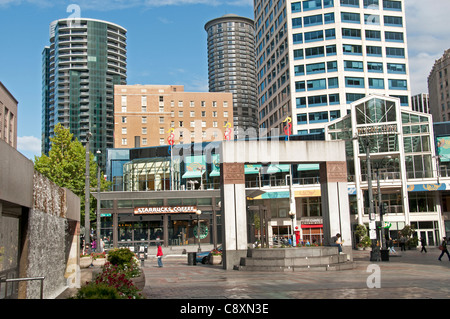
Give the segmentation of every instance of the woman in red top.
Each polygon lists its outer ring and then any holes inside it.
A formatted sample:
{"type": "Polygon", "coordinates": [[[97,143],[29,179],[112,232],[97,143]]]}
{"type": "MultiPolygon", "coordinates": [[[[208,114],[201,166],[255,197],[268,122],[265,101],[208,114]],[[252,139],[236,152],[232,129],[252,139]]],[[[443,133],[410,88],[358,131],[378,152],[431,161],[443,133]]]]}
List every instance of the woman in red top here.
{"type": "Polygon", "coordinates": [[[158,243],[157,246],[157,252],[156,257],[157,255],[158,265],[159,267],[163,267],[162,261],[163,251],[162,253],[162,248],[160,243],[158,243]]]}

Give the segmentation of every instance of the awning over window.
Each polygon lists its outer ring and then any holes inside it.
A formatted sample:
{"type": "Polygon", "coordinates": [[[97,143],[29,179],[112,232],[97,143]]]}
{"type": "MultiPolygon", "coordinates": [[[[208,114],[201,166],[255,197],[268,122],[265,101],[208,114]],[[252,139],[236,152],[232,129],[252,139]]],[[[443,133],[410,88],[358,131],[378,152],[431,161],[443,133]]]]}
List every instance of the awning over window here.
{"type": "Polygon", "coordinates": [[[299,171],[306,171],[319,170],[320,165],[318,164],[298,164],[297,169],[299,171]]]}
{"type": "Polygon", "coordinates": [[[201,171],[188,171],[184,173],[182,177],[183,178],[187,179],[192,178],[200,178],[201,176],[201,171]]]}
{"type": "Polygon", "coordinates": [[[267,174],[272,174],[276,173],[289,172],[289,169],[290,165],[288,164],[280,164],[276,165],[270,165],[267,170],[267,174]]]}

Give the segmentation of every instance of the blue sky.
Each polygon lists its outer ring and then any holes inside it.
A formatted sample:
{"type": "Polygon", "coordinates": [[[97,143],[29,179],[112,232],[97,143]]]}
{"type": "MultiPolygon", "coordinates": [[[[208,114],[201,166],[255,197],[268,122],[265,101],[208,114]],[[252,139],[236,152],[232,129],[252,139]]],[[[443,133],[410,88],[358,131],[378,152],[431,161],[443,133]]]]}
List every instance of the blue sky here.
{"type": "MultiPolygon", "coordinates": [[[[18,124],[18,150],[31,159],[40,153],[41,117],[41,54],[44,47],[49,44],[49,24],[55,20],[68,17],[73,13],[66,10],[70,4],[78,4],[81,10],[81,17],[105,20],[118,24],[127,29],[128,84],[176,84],[185,85],[185,91],[208,92],[206,41],[205,23],[212,19],[231,13],[251,18],[253,19],[253,0],[115,0],[111,1],[101,0],[62,1],[40,0],[0,0],[0,38],[2,45],[0,52],[0,80],[19,101],[18,124]]],[[[448,14],[450,7],[450,0],[406,0],[407,25],[412,94],[427,92],[426,79],[435,60],[441,56],[446,49],[450,48],[450,34],[448,30],[448,14]]]]}

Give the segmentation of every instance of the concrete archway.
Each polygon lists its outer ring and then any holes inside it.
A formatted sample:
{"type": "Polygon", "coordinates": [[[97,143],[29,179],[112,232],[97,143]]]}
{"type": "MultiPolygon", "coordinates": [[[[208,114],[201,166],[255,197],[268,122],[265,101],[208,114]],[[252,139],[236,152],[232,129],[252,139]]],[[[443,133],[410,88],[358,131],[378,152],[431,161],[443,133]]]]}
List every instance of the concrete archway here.
{"type": "Polygon", "coordinates": [[[346,165],[345,142],[341,141],[281,141],[275,139],[271,140],[251,141],[231,141],[223,142],[220,149],[221,157],[220,171],[222,186],[221,191],[223,215],[224,238],[223,242],[224,248],[223,265],[224,269],[230,269],[239,264],[240,258],[246,256],[248,244],[247,235],[245,178],[244,165],[248,163],[256,164],[285,164],[308,163],[320,163],[320,171],[321,197],[324,227],[324,239],[325,245],[331,244],[331,238],[340,232],[344,241],[343,250],[351,257],[351,232],[347,183],[347,170],[346,165]]]}

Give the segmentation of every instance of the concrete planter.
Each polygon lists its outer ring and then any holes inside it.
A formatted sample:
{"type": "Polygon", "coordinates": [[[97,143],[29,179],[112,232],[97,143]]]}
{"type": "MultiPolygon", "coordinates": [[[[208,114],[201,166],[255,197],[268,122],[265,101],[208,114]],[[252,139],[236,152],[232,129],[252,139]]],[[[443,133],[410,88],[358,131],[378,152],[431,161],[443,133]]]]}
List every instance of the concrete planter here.
{"type": "Polygon", "coordinates": [[[222,256],[220,255],[211,255],[210,258],[210,264],[214,265],[218,265],[222,263],[222,256]]]}
{"type": "Polygon", "coordinates": [[[89,257],[80,257],[80,268],[87,268],[91,265],[92,261],[92,257],[88,256],[89,257]]]}
{"type": "Polygon", "coordinates": [[[104,266],[105,262],[106,262],[106,258],[98,258],[92,261],[92,262],[94,266],[104,266]]]}
{"type": "Polygon", "coordinates": [[[141,271],[141,275],[138,277],[131,278],[131,280],[136,287],[140,290],[143,290],[145,286],[145,276],[143,271],[141,271]]]}

